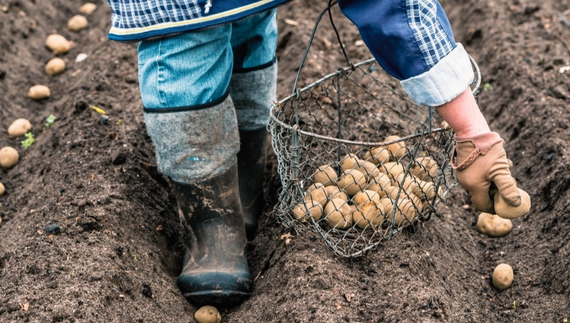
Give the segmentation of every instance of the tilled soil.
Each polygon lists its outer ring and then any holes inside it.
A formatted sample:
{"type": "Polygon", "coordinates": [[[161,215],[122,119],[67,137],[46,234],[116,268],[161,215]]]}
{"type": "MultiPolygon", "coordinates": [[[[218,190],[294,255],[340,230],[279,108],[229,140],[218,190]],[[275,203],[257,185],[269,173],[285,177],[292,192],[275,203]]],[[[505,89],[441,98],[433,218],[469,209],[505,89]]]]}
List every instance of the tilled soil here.
{"type": "MultiPolygon", "coordinates": [[[[0,322],[192,322],[196,307],[186,301],[175,285],[182,261],[182,234],[175,200],[168,182],[156,169],[153,147],[144,126],[138,89],[136,45],[111,42],[106,39],[111,13],[103,1],[89,17],[89,28],[77,33],[67,30],[67,20],[78,13],[81,1],[0,0],[0,147],[13,146],[20,152],[20,162],[13,168],[0,170],[0,180],[7,188],[0,201],[0,322]],[[68,63],[62,75],[48,76],[43,71],[45,63],[54,56],[44,45],[45,38],[55,30],[74,42],[70,52],[62,56],[68,63]],[[5,130],[16,117],[30,119],[37,142],[27,149],[19,145],[23,138],[9,138],[5,130]],[[35,84],[47,84],[52,90],[51,98],[35,102],[26,97],[27,88],[35,84]],[[51,127],[44,125],[51,114],[58,118],[51,127]],[[79,53],[87,53],[87,60],[75,62],[79,53]],[[108,120],[91,107],[105,110],[108,120]]],[[[536,2],[517,0],[474,1],[448,0],[442,2],[455,29],[456,40],[463,43],[482,71],[482,91],[477,98],[493,130],[502,134],[518,185],[531,194],[533,205],[530,214],[513,221],[513,231],[504,238],[490,238],[479,233],[474,226],[478,212],[468,207],[468,195],[458,187],[434,216],[397,235],[362,257],[348,260],[337,256],[314,234],[296,235],[278,223],[271,213],[280,185],[275,157],[272,153],[266,169],[266,212],[261,221],[258,237],[250,244],[249,264],[256,279],[253,296],[239,307],[221,309],[224,322],[565,322],[570,318],[570,218],[568,214],[570,177],[568,157],[570,78],[564,67],[570,64],[569,0],[536,2]],[[491,285],[490,275],[497,264],[506,262],[514,268],[515,280],[510,288],[500,292],[491,285]],[[288,245],[279,237],[291,232],[295,236],[288,245]]],[[[279,8],[279,98],[291,94],[292,86],[315,19],[326,4],[300,0],[279,8]]],[[[300,78],[304,85],[346,65],[333,30],[325,17],[300,78]]],[[[334,9],[334,20],[351,60],[358,61],[371,56],[364,46],[358,46],[358,31],[334,9]]]]}

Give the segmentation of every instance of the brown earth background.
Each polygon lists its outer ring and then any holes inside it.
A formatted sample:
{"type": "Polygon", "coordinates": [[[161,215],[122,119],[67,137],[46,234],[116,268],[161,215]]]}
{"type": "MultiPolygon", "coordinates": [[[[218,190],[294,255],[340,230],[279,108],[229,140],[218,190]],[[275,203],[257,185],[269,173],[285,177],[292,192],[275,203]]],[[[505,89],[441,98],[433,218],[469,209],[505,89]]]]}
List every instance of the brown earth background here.
{"type": "MultiPolygon", "coordinates": [[[[105,2],[97,1],[98,9],[88,16],[89,27],[77,34],[66,29],[68,19],[79,12],[82,1],[0,0],[0,146],[17,147],[21,159],[16,167],[0,170],[0,180],[7,188],[0,201],[0,322],[192,322],[196,308],[184,299],[175,284],[182,257],[182,235],[175,201],[168,182],[156,170],[153,147],[146,133],[138,90],[136,45],[108,41],[105,36],[110,24],[110,12],[105,2]],[[44,74],[44,64],[54,56],[43,44],[50,33],[59,32],[74,43],[70,52],[61,56],[68,63],[66,72],[54,77],[44,74]],[[30,119],[37,142],[26,150],[19,144],[24,138],[9,138],[6,129],[17,117],[30,119]],[[35,84],[49,85],[53,95],[48,100],[32,101],[26,97],[27,88],[35,84]],[[108,125],[90,106],[103,108],[109,117],[108,125]],[[52,114],[58,119],[52,127],[45,127],[45,118],[52,114]],[[46,232],[46,226],[56,223],[62,232],[46,232]],[[87,53],[87,60],[75,62],[79,53],[87,53]]],[[[279,237],[288,231],[271,216],[280,183],[273,154],[267,166],[265,190],[267,205],[257,238],[251,244],[250,265],[256,280],[252,297],[240,306],[221,310],[224,322],[567,322],[570,318],[570,216],[568,212],[570,190],[569,131],[570,72],[560,73],[560,68],[570,64],[570,0],[496,0],[492,1],[442,0],[458,39],[479,64],[485,89],[479,96],[480,105],[492,128],[503,136],[519,186],[531,194],[533,205],[530,214],[513,221],[513,232],[501,239],[485,237],[474,228],[477,212],[467,206],[469,197],[460,189],[453,190],[453,196],[431,219],[406,230],[359,259],[340,259],[313,234],[297,236],[287,245],[279,237]],[[507,290],[497,291],[489,279],[495,265],[505,262],[514,267],[515,283],[507,290]]],[[[279,8],[279,98],[288,95],[316,17],[327,3],[299,0],[279,8]]],[[[304,85],[346,65],[329,22],[322,22],[301,81],[304,85]]],[[[335,8],[334,17],[349,55],[355,61],[371,57],[364,46],[358,46],[359,33],[335,8]]]]}

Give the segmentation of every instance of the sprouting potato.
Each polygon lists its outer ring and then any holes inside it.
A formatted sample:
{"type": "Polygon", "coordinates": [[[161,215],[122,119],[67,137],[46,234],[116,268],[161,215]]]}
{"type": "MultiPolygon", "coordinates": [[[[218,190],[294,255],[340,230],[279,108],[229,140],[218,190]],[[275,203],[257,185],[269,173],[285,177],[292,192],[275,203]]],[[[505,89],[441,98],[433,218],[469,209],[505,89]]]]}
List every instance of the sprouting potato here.
{"type": "MultiPolygon", "coordinates": [[[[406,153],[406,147],[404,142],[402,141],[398,141],[400,142],[393,143],[388,145],[387,148],[391,153],[395,160],[400,160],[406,153]]],[[[401,139],[401,137],[394,135],[392,135],[385,138],[384,142],[388,142],[401,139]]]]}
{"type": "Polygon", "coordinates": [[[347,193],[339,188],[338,186],[326,186],[325,189],[327,196],[329,200],[335,198],[342,199],[348,202],[349,198],[349,197],[347,193]]]}
{"type": "Polygon", "coordinates": [[[357,170],[353,169],[345,170],[345,173],[339,178],[338,183],[338,187],[346,191],[349,196],[354,196],[358,192],[362,190],[366,185],[366,176],[361,172],[357,170]]]}
{"type": "Polygon", "coordinates": [[[65,70],[66,66],[66,64],[64,60],[58,57],[54,57],[56,58],[53,58],[46,64],[45,69],[46,74],[51,75],[56,75],[61,73],[65,70]]]}
{"type": "Polygon", "coordinates": [[[309,186],[306,191],[304,197],[305,201],[313,201],[322,205],[323,207],[327,202],[327,194],[325,188],[325,186],[321,183],[316,183],[314,184],[309,186]]]}
{"type": "Polygon", "coordinates": [[[87,28],[88,24],[87,18],[81,15],[74,15],[68,22],[68,28],[72,31],[77,32],[81,30],[87,28]]]}
{"type": "Polygon", "coordinates": [[[371,162],[376,165],[382,164],[389,161],[390,159],[390,151],[385,147],[376,147],[366,152],[364,156],[364,160],[367,161],[371,162]]]}
{"type": "Polygon", "coordinates": [[[376,203],[380,201],[381,197],[377,192],[370,190],[364,190],[357,193],[353,196],[353,203],[356,205],[360,205],[363,203],[370,201],[376,202],[376,203]]]}
{"type": "Polygon", "coordinates": [[[0,149],[0,167],[5,168],[10,168],[16,165],[19,161],[19,154],[17,150],[12,147],[7,146],[0,149]]]}
{"type": "Polygon", "coordinates": [[[514,278],[513,268],[509,264],[502,263],[495,267],[492,276],[492,282],[495,288],[502,290],[509,288],[514,278]]]}
{"type": "Polygon", "coordinates": [[[19,118],[12,122],[8,129],[8,133],[9,137],[18,137],[23,136],[32,129],[32,125],[29,120],[28,120],[24,118],[19,118]]]}
{"type": "Polygon", "coordinates": [[[223,320],[219,312],[215,307],[208,305],[202,307],[196,311],[194,315],[194,319],[199,323],[219,323],[223,320]]]}
{"type": "Polygon", "coordinates": [[[328,165],[323,165],[318,167],[317,171],[314,176],[314,178],[315,182],[320,183],[321,183],[325,186],[327,186],[334,185],[338,178],[338,176],[335,170],[332,166],[328,165]]]}
{"type": "Polygon", "coordinates": [[[363,229],[367,228],[368,226],[379,227],[385,219],[384,214],[384,210],[385,206],[378,201],[372,201],[370,200],[363,203],[356,207],[356,210],[353,211],[353,220],[355,224],[359,227],[363,229]]]}
{"type": "Polygon", "coordinates": [[[525,191],[519,188],[518,187],[521,197],[521,202],[520,206],[514,207],[506,203],[499,193],[494,194],[494,203],[495,213],[499,216],[506,219],[514,219],[522,216],[526,214],[530,211],[531,205],[531,200],[529,194],[525,191]]]}
{"type": "Polygon", "coordinates": [[[27,93],[27,96],[32,99],[37,100],[48,98],[51,96],[51,92],[49,88],[47,86],[43,85],[35,85],[31,87],[30,87],[27,93]]]}
{"type": "Polygon", "coordinates": [[[325,205],[324,212],[324,217],[331,227],[338,229],[344,229],[348,228],[352,225],[353,221],[352,214],[353,208],[345,201],[341,199],[332,199],[325,205]]]}
{"type": "Polygon", "coordinates": [[[67,53],[70,49],[71,47],[70,43],[66,38],[61,35],[57,34],[50,34],[47,38],[45,42],[45,44],[53,53],[58,54],[63,54],[67,53]]]}
{"type": "Polygon", "coordinates": [[[305,222],[309,220],[309,216],[313,218],[316,221],[322,217],[323,213],[323,208],[321,204],[313,201],[305,201],[305,203],[300,203],[294,206],[291,212],[294,218],[302,222],[305,222]],[[308,213],[306,212],[308,207],[308,213]]]}
{"type": "Polygon", "coordinates": [[[502,237],[510,233],[512,229],[512,220],[502,218],[495,214],[492,214],[483,212],[479,214],[478,219],[476,226],[479,231],[480,232],[490,237],[502,237]]]}

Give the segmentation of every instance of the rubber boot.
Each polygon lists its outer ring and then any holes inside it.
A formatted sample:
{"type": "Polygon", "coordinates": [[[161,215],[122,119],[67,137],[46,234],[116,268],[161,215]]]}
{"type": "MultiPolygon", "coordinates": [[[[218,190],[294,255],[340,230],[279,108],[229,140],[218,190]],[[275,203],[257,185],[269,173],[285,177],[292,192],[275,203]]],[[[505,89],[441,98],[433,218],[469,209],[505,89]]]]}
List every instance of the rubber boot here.
{"type": "Polygon", "coordinates": [[[245,227],[248,240],[253,240],[257,229],[258,221],[263,210],[265,200],[263,191],[264,175],[266,163],[266,156],[268,132],[265,127],[257,130],[249,131],[240,130],[240,135],[241,147],[237,156],[238,160],[239,188],[244,217],[245,227]]]}
{"type": "Polygon", "coordinates": [[[202,305],[232,306],[241,303],[250,296],[253,283],[245,255],[247,240],[244,228],[244,223],[238,189],[237,162],[219,175],[198,183],[186,184],[173,182],[174,190],[189,231],[189,239],[187,239],[183,269],[177,281],[179,287],[183,294],[190,302],[202,305]]]}

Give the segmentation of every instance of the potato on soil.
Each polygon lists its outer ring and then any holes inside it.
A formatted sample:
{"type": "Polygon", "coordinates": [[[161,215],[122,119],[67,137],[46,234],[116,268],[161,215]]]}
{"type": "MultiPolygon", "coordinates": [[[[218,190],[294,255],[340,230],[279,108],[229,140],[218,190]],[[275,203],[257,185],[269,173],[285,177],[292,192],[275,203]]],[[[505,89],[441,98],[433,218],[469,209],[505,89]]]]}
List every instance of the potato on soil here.
{"type": "Polygon", "coordinates": [[[335,185],[336,186],[326,186],[325,189],[327,196],[329,200],[335,198],[342,199],[346,201],[350,200],[348,195],[345,191],[340,189],[339,187],[335,185]]]}
{"type": "Polygon", "coordinates": [[[501,237],[506,235],[510,233],[512,229],[512,220],[502,218],[495,214],[492,214],[483,212],[479,214],[478,219],[476,226],[477,226],[478,231],[490,237],[501,237]]]}
{"type": "Polygon", "coordinates": [[[66,66],[66,64],[64,60],[60,58],[56,57],[57,58],[53,58],[46,64],[45,69],[46,74],[51,75],[56,75],[61,73],[65,70],[66,66]]]}
{"type": "Polygon", "coordinates": [[[390,151],[385,147],[376,147],[366,152],[363,158],[366,161],[372,162],[373,164],[378,165],[387,162],[389,162],[390,158],[390,151]]]}
{"type": "Polygon", "coordinates": [[[19,154],[17,150],[11,147],[7,146],[0,149],[0,167],[5,168],[10,168],[14,166],[18,163],[19,159],[19,154]]]}
{"type": "Polygon", "coordinates": [[[441,171],[437,163],[433,158],[428,156],[422,157],[417,157],[412,165],[410,172],[415,176],[421,180],[427,181],[431,181],[441,175],[441,171]]]}
{"type": "Polygon", "coordinates": [[[321,204],[310,201],[305,201],[305,203],[300,203],[294,206],[291,211],[294,218],[302,222],[305,222],[309,220],[309,216],[313,218],[315,221],[319,220],[322,216],[323,212],[323,208],[321,204]],[[307,214],[307,207],[309,211],[307,214]]]}
{"type": "Polygon", "coordinates": [[[87,28],[88,24],[87,18],[81,15],[74,15],[68,22],[68,28],[72,31],[77,32],[81,30],[87,28]]]}
{"type": "Polygon", "coordinates": [[[511,266],[507,264],[502,263],[497,266],[494,270],[492,276],[492,282],[495,288],[502,290],[509,288],[512,283],[514,276],[513,270],[511,266]]]}
{"type": "Polygon", "coordinates": [[[4,195],[5,191],[5,185],[4,187],[3,183],[0,182],[0,196],[4,195]]]}
{"type": "Polygon", "coordinates": [[[353,169],[345,170],[345,173],[339,178],[338,183],[338,187],[346,191],[349,196],[353,196],[367,186],[366,180],[366,176],[361,172],[357,170],[353,169]]]}
{"type": "Polygon", "coordinates": [[[194,315],[194,319],[199,323],[220,323],[222,319],[220,313],[215,307],[207,305],[209,306],[204,306],[197,310],[194,315]]]}
{"type": "Polygon", "coordinates": [[[313,201],[322,205],[323,207],[327,202],[327,194],[325,188],[325,186],[321,183],[316,183],[314,184],[309,186],[307,189],[304,197],[305,201],[313,201]]]}
{"type": "Polygon", "coordinates": [[[401,163],[395,162],[388,162],[378,166],[379,170],[384,173],[388,175],[389,175],[390,179],[393,180],[400,174],[405,173],[405,169],[403,165],[401,163]]]}
{"type": "Polygon", "coordinates": [[[8,129],[8,133],[9,137],[18,137],[23,136],[32,129],[32,125],[29,120],[28,120],[24,118],[19,118],[12,122],[8,129]]]}
{"type": "Polygon", "coordinates": [[[326,186],[334,185],[336,182],[338,178],[338,176],[335,170],[332,166],[328,165],[323,165],[318,167],[316,172],[315,173],[314,178],[315,182],[320,183],[321,183],[326,186]]]}
{"type": "Polygon", "coordinates": [[[47,86],[43,85],[35,85],[31,87],[30,87],[27,93],[27,96],[32,99],[37,100],[41,100],[47,98],[49,98],[51,95],[50,89],[47,86]]]}
{"type": "Polygon", "coordinates": [[[326,205],[324,209],[324,217],[331,227],[338,229],[344,229],[348,228],[352,225],[353,221],[352,214],[353,208],[345,201],[341,199],[331,199],[326,205]]]}
{"type": "Polygon", "coordinates": [[[45,44],[53,53],[58,54],[63,54],[67,53],[70,49],[71,46],[69,41],[64,37],[62,35],[56,34],[52,34],[47,37],[45,44]]]}
{"type": "MultiPolygon", "coordinates": [[[[393,143],[388,145],[387,148],[391,153],[393,157],[397,160],[401,159],[406,153],[406,147],[404,142],[402,141],[398,141],[400,142],[393,143]]],[[[383,141],[388,142],[401,139],[401,137],[395,135],[389,136],[383,141]]]]}
{"type": "Polygon", "coordinates": [[[93,3],[84,3],[79,9],[80,12],[88,15],[92,13],[97,7],[97,5],[93,3]]]}
{"type": "Polygon", "coordinates": [[[353,220],[356,225],[361,228],[364,229],[369,226],[378,227],[381,225],[385,218],[384,214],[384,210],[385,206],[379,201],[366,201],[355,208],[357,209],[353,211],[353,220]]]}
{"type": "Polygon", "coordinates": [[[518,218],[525,215],[530,211],[531,205],[531,200],[529,194],[525,191],[519,188],[518,189],[521,195],[521,203],[518,207],[514,207],[506,203],[499,193],[494,194],[494,203],[495,213],[499,216],[506,219],[513,219],[518,218]]]}
{"type": "Polygon", "coordinates": [[[364,190],[357,193],[353,196],[353,203],[356,205],[360,205],[363,203],[371,201],[376,203],[380,201],[381,197],[377,192],[370,190],[364,190]]]}

